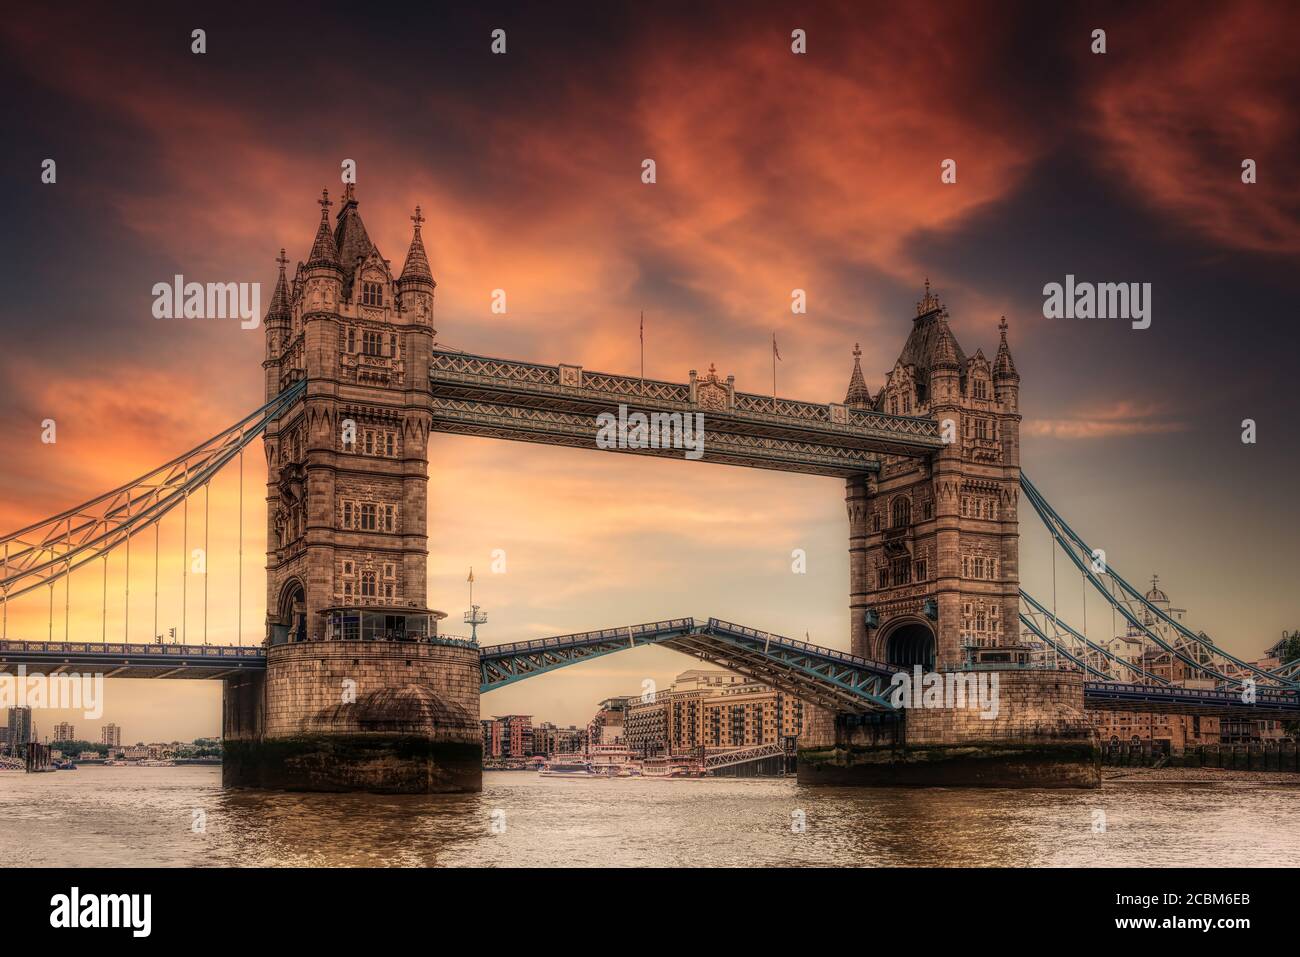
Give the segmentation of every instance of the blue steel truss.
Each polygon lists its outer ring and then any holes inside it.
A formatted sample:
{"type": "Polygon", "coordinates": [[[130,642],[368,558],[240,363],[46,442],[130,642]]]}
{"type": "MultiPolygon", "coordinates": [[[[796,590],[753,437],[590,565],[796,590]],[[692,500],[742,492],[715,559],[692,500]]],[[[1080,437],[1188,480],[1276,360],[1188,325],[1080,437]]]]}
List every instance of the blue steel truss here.
{"type": "Polygon", "coordinates": [[[1127,684],[1110,681],[1091,681],[1084,684],[1085,707],[1089,710],[1107,710],[1127,712],[1157,712],[1258,719],[1280,718],[1293,720],[1300,715],[1300,696],[1295,692],[1262,687],[1255,690],[1255,700],[1248,703],[1240,691],[1221,689],[1197,689],[1173,686],[1159,687],[1143,684],[1127,684]]]}
{"type": "Polygon", "coordinates": [[[1116,573],[1107,561],[1100,573],[1093,570],[1093,550],[1063,519],[1022,472],[1020,482],[1022,491],[1057,544],[1099,594],[1129,623],[1157,645],[1194,669],[1216,679],[1230,687],[1243,685],[1241,677],[1225,673],[1221,665],[1214,667],[1211,662],[1227,662],[1243,673],[1247,672],[1291,690],[1300,688],[1294,669],[1290,667],[1269,671],[1235,657],[1217,646],[1205,635],[1195,633],[1147,599],[1145,595],[1116,573]],[[1148,627],[1134,612],[1133,607],[1137,607],[1167,626],[1182,639],[1181,645],[1166,641],[1156,629],[1148,627]]]}
{"type": "Polygon", "coordinates": [[[485,692],[565,666],[629,648],[660,643],[670,637],[690,632],[695,628],[694,618],[681,618],[662,621],[486,647],[480,650],[481,691],[485,692]]]}
{"type": "Polygon", "coordinates": [[[568,665],[634,647],[656,644],[709,661],[811,702],[844,711],[861,712],[893,708],[885,694],[896,669],[882,663],[712,618],[703,626],[692,618],[683,618],[483,648],[480,655],[482,693],[568,665]]]}
{"type": "Polygon", "coordinates": [[[69,575],[83,564],[108,555],[134,535],[156,523],[212,479],[306,391],[306,379],[297,382],[235,424],[191,450],[120,487],[45,520],[0,537],[0,602],[4,603],[69,575]]]}

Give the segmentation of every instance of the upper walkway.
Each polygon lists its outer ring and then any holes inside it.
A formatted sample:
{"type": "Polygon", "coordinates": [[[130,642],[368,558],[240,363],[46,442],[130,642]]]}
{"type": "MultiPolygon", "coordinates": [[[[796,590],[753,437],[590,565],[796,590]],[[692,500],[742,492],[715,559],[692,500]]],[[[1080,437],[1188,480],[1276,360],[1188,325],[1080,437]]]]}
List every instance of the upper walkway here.
{"type": "MultiPolygon", "coordinates": [[[[592,371],[573,365],[547,365],[437,350],[431,357],[430,378],[434,430],[572,447],[596,448],[597,416],[606,412],[618,415],[620,404],[631,412],[672,414],[702,413],[705,432],[703,461],[840,477],[878,471],[880,454],[922,455],[943,447],[936,421],[922,417],[895,416],[836,403],[821,404],[735,391],[732,378],[721,379],[714,373],[682,384],[592,371]]],[[[678,458],[684,455],[681,447],[618,450],[678,458]]]]}

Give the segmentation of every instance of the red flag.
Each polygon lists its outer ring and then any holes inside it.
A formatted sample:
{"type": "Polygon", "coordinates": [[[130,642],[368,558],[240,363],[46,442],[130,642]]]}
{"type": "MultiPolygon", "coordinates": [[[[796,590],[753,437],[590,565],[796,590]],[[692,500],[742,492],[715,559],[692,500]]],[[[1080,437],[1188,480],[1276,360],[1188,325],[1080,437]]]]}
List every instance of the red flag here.
{"type": "Polygon", "coordinates": [[[776,360],[781,360],[781,358],[774,332],[772,338],[773,353],[776,360]]]}

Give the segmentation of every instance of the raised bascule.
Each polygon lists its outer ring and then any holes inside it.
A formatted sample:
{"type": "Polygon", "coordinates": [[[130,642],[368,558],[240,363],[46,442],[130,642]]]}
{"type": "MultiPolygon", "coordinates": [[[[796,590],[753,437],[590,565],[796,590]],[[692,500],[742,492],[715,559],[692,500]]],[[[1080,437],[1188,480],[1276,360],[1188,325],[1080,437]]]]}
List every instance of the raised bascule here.
{"type": "MultiPolygon", "coordinates": [[[[480,693],[602,655],[654,643],[700,657],[796,696],[808,703],[798,746],[800,780],[808,783],[1096,787],[1100,782],[1098,737],[1086,712],[1100,709],[1268,717],[1300,715],[1295,665],[1269,671],[1235,658],[1165,614],[1111,569],[1093,570],[1090,548],[1020,472],[1019,383],[1003,319],[995,358],[965,355],[928,280],[901,354],[875,394],[867,387],[857,346],[844,402],[812,403],[739,391],[713,368],[677,383],[437,349],[432,326],[435,288],[416,207],[412,240],[397,278],[368,235],[349,184],[331,226],[328,194],[309,255],[288,279],[284,255],[265,320],[265,405],[229,429],[127,485],[3,538],[1,671],[94,667],[111,677],[213,678],[223,680],[223,782],[234,787],[438,793],[481,788],[480,693]],[[621,408],[665,416],[703,414],[705,462],[831,476],[845,481],[850,572],[848,653],[713,619],[682,618],[488,647],[438,632],[443,613],[429,607],[426,593],[428,444],[431,433],[447,432],[596,450],[597,418],[621,408]],[[124,549],[129,574],[131,540],[172,512],[261,436],[267,458],[267,623],[262,647],[131,643],[10,640],[8,603],[22,594],[69,579],[78,568],[124,549]],[[1074,565],[1122,618],[1205,681],[1175,685],[1088,639],[1019,587],[1019,505],[1026,500],[1074,565]],[[896,707],[889,693],[892,676],[919,666],[924,672],[999,677],[997,717],[964,707],[896,707]]],[[[680,449],[632,447],[620,452],[683,458],[680,449]]]]}

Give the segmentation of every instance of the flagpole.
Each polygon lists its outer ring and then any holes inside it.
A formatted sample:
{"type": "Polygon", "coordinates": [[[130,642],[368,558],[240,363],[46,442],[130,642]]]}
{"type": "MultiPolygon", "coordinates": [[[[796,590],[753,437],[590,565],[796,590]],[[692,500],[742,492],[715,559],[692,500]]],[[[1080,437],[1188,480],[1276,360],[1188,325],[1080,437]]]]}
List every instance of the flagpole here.
{"type": "Polygon", "coordinates": [[[644,394],[644,312],[642,309],[640,319],[640,372],[642,391],[644,394]]]}
{"type": "Polygon", "coordinates": [[[776,366],[778,355],[777,347],[774,330],[772,336],[772,348],[773,386],[772,394],[773,402],[773,412],[775,413],[777,409],[776,400],[777,387],[776,384],[776,366]]]}

